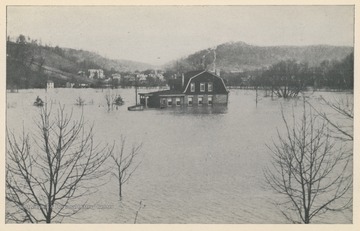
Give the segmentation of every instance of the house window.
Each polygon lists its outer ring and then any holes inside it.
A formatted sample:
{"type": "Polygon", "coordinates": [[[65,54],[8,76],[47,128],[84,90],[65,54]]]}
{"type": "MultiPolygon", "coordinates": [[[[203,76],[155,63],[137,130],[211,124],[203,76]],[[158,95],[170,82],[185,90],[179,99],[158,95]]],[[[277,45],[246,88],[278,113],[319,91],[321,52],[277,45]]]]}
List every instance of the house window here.
{"type": "Polygon", "coordinates": [[[168,106],[171,106],[172,104],[172,98],[167,98],[168,104],[168,106]]]}
{"type": "Polygon", "coordinates": [[[191,89],[190,88],[191,92],[195,92],[195,83],[191,83],[190,85],[191,89]]]}
{"type": "Polygon", "coordinates": [[[188,97],[188,105],[191,106],[193,105],[193,97],[188,97]]]}
{"type": "Polygon", "coordinates": [[[198,105],[202,105],[203,103],[203,97],[202,96],[198,96],[198,105]]]}
{"type": "Polygon", "coordinates": [[[212,96],[208,96],[208,105],[212,105],[213,103],[213,97],[212,96]]]}
{"type": "Polygon", "coordinates": [[[162,104],[165,105],[166,105],[166,98],[163,98],[162,100],[162,104]]]}
{"type": "Polygon", "coordinates": [[[213,90],[213,84],[214,83],[210,82],[208,84],[208,92],[212,92],[213,90]]]}
{"type": "Polygon", "coordinates": [[[179,106],[181,105],[180,97],[179,99],[177,96],[176,101],[176,105],[179,106]]]}
{"type": "Polygon", "coordinates": [[[200,83],[200,92],[205,92],[205,83],[200,83]]]}

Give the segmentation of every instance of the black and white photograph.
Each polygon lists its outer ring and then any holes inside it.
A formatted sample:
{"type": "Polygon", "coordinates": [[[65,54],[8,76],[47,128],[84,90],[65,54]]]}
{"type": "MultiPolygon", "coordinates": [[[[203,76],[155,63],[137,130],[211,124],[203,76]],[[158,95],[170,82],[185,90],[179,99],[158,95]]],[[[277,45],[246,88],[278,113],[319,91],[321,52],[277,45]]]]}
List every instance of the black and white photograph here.
{"type": "Polygon", "coordinates": [[[354,224],[355,197],[354,154],[355,47],[356,5],[352,3],[341,4],[237,5],[221,4],[117,5],[55,5],[13,4],[9,0],[4,8],[6,23],[4,27],[4,92],[3,158],[4,224],[226,224],[354,224]]]}

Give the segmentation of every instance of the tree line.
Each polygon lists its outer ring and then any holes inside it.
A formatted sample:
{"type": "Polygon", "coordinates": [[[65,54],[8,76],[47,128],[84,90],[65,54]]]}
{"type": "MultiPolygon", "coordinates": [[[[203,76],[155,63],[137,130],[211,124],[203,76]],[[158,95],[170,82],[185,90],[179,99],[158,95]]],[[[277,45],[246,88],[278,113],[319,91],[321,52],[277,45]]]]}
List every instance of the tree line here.
{"type": "MultiPolygon", "coordinates": [[[[354,55],[351,53],[341,60],[324,60],[317,65],[313,63],[301,62],[295,59],[291,59],[283,60],[269,66],[248,70],[238,71],[236,72],[221,70],[221,77],[225,79],[228,86],[232,86],[256,88],[263,88],[271,90],[277,96],[286,98],[298,95],[300,91],[304,90],[308,87],[319,89],[352,90],[354,85],[354,55]]],[[[166,70],[165,76],[167,77],[193,70],[198,70],[203,69],[213,71],[218,61],[216,61],[216,54],[214,50],[204,50],[172,63],[166,70]]]]}
{"type": "Polygon", "coordinates": [[[237,86],[260,87],[272,90],[278,97],[289,97],[297,95],[300,91],[304,90],[308,87],[312,87],[316,89],[325,88],[340,90],[349,90],[354,88],[354,63],[353,52],[341,60],[324,61],[318,66],[311,66],[307,63],[294,60],[287,60],[281,61],[266,68],[238,73],[222,73],[222,75],[227,81],[228,85],[233,86],[237,86]]]}
{"type": "Polygon", "coordinates": [[[8,37],[7,42],[7,55],[6,59],[7,65],[6,80],[7,84],[7,88],[20,88],[39,87],[43,86],[46,81],[46,74],[44,73],[43,66],[45,64],[45,60],[41,52],[41,50],[37,49],[38,45],[38,41],[27,38],[23,35],[20,35],[13,43],[8,37]]]}

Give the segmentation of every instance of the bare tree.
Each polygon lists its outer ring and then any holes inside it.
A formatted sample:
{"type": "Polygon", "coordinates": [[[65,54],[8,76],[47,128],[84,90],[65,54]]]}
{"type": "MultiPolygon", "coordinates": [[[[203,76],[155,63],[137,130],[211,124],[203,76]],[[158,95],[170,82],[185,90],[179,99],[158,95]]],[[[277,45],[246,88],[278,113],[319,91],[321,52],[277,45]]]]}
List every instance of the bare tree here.
{"type": "Polygon", "coordinates": [[[282,214],[288,219],[295,223],[299,222],[309,224],[316,215],[324,214],[329,211],[341,211],[352,207],[352,197],[351,193],[352,183],[351,160],[350,156],[342,150],[332,137],[327,127],[327,123],[319,117],[312,115],[311,110],[308,114],[304,102],[304,110],[301,120],[297,123],[293,112],[293,125],[289,124],[283,113],[282,115],[286,130],[286,134],[281,136],[278,131],[278,143],[274,142],[272,147],[269,147],[273,155],[272,166],[268,168],[264,171],[265,179],[274,191],[284,196],[284,201],[279,202],[282,214]]]}
{"type": "Polygon", "coordinates": [[[94,142],[92,127],[86,130],[84,119],[82,115],[78,121],[72,120],[72,114],[66,114],[64,106],[59,106],[56,116],[52,117],[52,111],[45,106],[41,109],[40,120],[37,124],[39,133],[32,135],[26,134],[23,128],[22,137],[17,138],[13,132],[7,134],[6,188],[7,214],[7,220],[11,222],[26,222],[37,223],[44,222],[48,223],[55,222],[61,222],[64,218],[72,216],[82,209],[86,202],[84,197],[95,191],[97,179],[107,174],[107,170],[101,167],[112,153],[112,148],[106,145],[102,147],[94,142]]]}
{"type": "Polygon", "coordinates": [[[117,110],[118,106],[120,106],[124,104],[124,102],[121,96],[117,94],[112,94],[110,92],[106,93],[104,97],[105,97],[106,102],[108,109],[108,111],[113,110],[115,104],[116,108],[117,110]]]}
{"type": "Polygon", "coordinates": [[[134,160],[141,150],[142,144],[136,145],[133,146],[128,154],[125,153],[126,138],[122,137],[121,138],[121,144],[120,151],[112,153],[111,157],[115,164],[115,170],[113,174],[118,180],[119,188],[119,195],[120,201],[122,198],[122,193],[123,185],[127,182],[138,167],[139,166],[141,162],[140,162],[136,165],[134,165],[134,160]]]}
{"type": "Polygon", "coordinates": [[[332,110],[334,116],[328,115],[331,113],[326,113],[321,111],[314,107],[309,103],[314,110],[326,121],[327,121],[330,126],[335,137],[343,141],[353,141],[353,129],[354,123],[353,125],[354,113],[354,105],[352,100],[349,100],[349,98],[330,101],[327,100],[322,97],[320,99],[322,103],[332,110]],[[335,120],[341,121],[341,124],[338,122],[335,120]]]}
{"type": "Polygon", "coordinates": [[[85,104],[85,100],[79,96],[76,100],[76,101],[75,105],[82,106],[86,105],[85,104]]]}
{"type": "Polygon", "coordinates": [[[108,93],[104,95],[106,96],[105,97],[106,103],[108,107],[108,111],[111,111],[109,110],[114,108],[113,107],[116,96],[112,94],[108,93]]]}
{"type": "Polygon", "coordinates": [[[135,214],[134,223],[135,225],[137,223],[137,219],[140,211],[143,207],[144,209],[146,205],[144,203],[143,205],[141,200],[139,203],[139,206],[135,214]]]}

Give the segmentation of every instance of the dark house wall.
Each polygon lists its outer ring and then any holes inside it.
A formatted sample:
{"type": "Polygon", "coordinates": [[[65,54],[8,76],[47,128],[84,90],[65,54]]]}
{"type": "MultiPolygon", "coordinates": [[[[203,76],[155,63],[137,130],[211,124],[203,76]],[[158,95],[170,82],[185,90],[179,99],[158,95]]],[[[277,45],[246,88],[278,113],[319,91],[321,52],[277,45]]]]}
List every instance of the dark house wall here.
{"type": "Polygon", "coordinates": [[[154,97],[149,97],[148,100],[148,106],[151,107],[159,108],[160,106],[160,97],[157,95],[152,96],[154,97]]]}

